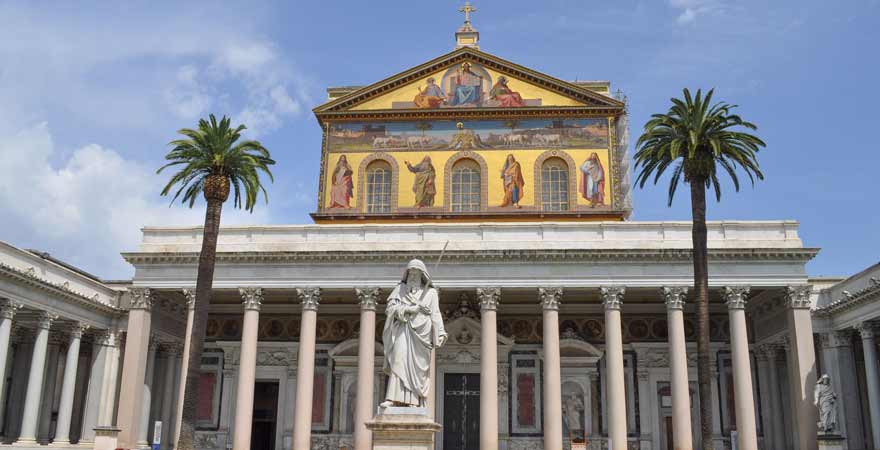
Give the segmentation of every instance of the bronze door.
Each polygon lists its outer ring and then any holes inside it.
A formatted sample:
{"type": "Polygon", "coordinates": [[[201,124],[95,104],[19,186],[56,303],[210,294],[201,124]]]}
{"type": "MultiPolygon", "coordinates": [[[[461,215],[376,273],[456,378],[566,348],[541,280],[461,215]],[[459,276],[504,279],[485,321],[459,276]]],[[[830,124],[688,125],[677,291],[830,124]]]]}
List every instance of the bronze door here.
{"type": "Polygon", "coordinates": [[[444,403],[443,450],[479,450],[480,396],[480,374],[445,374],[444,381],[444,403]]]}

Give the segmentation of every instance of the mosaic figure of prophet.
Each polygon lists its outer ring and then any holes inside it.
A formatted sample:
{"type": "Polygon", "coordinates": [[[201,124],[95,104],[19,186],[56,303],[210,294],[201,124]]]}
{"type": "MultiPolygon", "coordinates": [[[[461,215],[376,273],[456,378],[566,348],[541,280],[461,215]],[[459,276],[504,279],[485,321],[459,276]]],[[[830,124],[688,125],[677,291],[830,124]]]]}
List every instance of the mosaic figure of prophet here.
{"type": "Polygon", "coordinates": [[[500,107],[521,107],[526,105],[519,93],[515,92],[508,87],[508,80],[503,76],[499,76],[495,84],[491,89],[489,94],[489,98],[498,102],[500,107]]]}
{"type": "Polygon", "coordinates": [[[483,99],[482,87],[483,77],[471,71],[469,62],[464,62],[460,67],[456,75],[451,78],[452,82],[449,97],[448,104],[452,106],[479,106],[483,99]]]}
{"type": "Polygon", "coordinates": [[[442,88],[436,84],[436,80],[432,77],[427,79],[425,89],[423,90],[419,87],[419,93],[415,96],[414,101],[415,106],[420,109],[431,108],[437,108],[446,101],[446,96],[442,88]]]}
{"type": "Polygon", "coordinates": [[[590,202],[590,207],[600,206],[604,205],[605,172],[597,153],[593,152],[587,160],[579,167],[582,175],[579,190],[584,199],[590,202]]]}
{"type": "Polygon", "coordinates": [[[513,154],[509,154],[501,171],[501,177],[503,181],[504,193],[504,199],[500,207],[515,206],[520,209],[519,201],[522,199],[524,188],[524,180],[519,162],[517,162],[513,154]]]}
{"type": "Polygon", "coordinates": [[[440,310],[437,290],[433,287],[431,278],[423,262],[415,258],[409,262],[401,280],[388,297],[386,309],[386,319],[382,336],[385,355],[383,369],[388,378],[387,390],[381,407],[398,406],[425,407],[430,385],[430,367],[432,350],[444,345],[447,339],[440,310]]]}
{"type": "Polygon", "coordinates": [[[350,202],[353,192],[352,170],[348,163],[345,155],[341,155],[332,175],[331,182],[332,184],[330,194],[331,203],[329,208],[350,208],[350,202]]]}
{"type": "Polygon", "coordinates": [[[435,179],[435,170],[432,164],[430,156],[426,155],[419,164],[413,165],[406,161],[404,161],[409,171],[415,174],[415,178],[412,189],[415,195],[415,208],[429,207],[433,206],[436,192],[435,179]]]}

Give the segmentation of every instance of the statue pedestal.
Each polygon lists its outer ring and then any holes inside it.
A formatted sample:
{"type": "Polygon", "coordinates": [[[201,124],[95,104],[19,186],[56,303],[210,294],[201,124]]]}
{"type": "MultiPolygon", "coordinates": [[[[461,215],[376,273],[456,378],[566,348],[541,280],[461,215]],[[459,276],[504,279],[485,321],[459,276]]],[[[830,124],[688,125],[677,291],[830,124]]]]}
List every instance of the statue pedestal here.
{"type": "Polygon", "coordinates": [[[366,422],[366,427],[373,432],[373,450],[433,450],[435,433],[441,430],[441,425],[429,418],[425,408],[407,407],[389,407],[380,409],[378,414],[370,421],[366,422]]]}
{"type": "Polygon", "coordinates": [[[838,435],[818,434],[818,446],[819,450],[848,450],[846,439],[838,435]]]}

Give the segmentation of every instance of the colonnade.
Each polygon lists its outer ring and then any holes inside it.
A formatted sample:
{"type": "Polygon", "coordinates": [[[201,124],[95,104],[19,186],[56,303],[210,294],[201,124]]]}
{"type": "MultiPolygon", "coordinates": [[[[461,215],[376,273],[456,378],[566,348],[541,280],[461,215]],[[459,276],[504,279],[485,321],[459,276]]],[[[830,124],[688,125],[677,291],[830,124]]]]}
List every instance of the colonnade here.
{"type": "MultiPolygon", "coordinates": [[[[115,404],[117,372],[120,353],[120,334],[115,330],[90,330],[93,340],[90,367],[80,368],[80,351],[84,334],[91,327],[87,324],[46,311],[30,312],[20,326],[25,333],[33,326],[32,350],[29,355],[19,355],[11,359],[13,324],[22,310],[22,305],[7,299],[0,299],[0,381],[10,377],[24,381],[9,388],[10,397],[17,385],[22,387],[24,394],[21,398],[21,409],[12,410],[13,399],[0,398],[0,405],[4,405],[3,414],[5,440],[17,445],[37,445],[50,443],[61,446],[70,445],[72,436],[78,438],[78,443],[87,445],[95,440],[95,428],[103,424],[112,426],[112,414],[115,404]],[[57,393],[59,399],[55,429],[49,429],[54,397],[51,393],[57,393]],[[48,378],[63,366],[60,386],[56,386],[55,379],[48,378]],[[61,360],[58,346],[66,342],[66,356],[61,360]],[[81,424],[79,432],[74,434],[72,428],[74,423],[81,424]],[[82,397],[80,404],[75,404],[75,396],[79,392],[82,397]],[[78,374],[87,374],[89,379],[78,379],[78,374]],[[27,373],[18,372],[27,366],[27,373]],[[60,387],[60,392],[51,390],[60,387]],[[107,388],[108,383],[115,388],[107,388]]],[[[4,394],[4,389],[0,389],[0,396],[4,394]]]]}
{"type": "MultiPolygon", "coordinates": [[[[740,450],[757,450],[757,432],[753,393],[753,385],[745,311],[749,287],[729,286],[723,290],[729,313],[736,419],[740,450]]],[[[606,286],[599,290],[605,313],[605,371],[607,378],[608,436],[612,450],[627,450],[627,414],[621,321],[621,309],[626,291],[623,286],[606,286]]],[[[544,448],[562,448],[562,410],[558,312],[563,296],[562,287],[544,287],[537,290],[543,318],[543,378],[544,448]]],[[[687,289],[682,287],[664,287],[660,289],[667,308],[672,397],[674,446],[684,450],[693,448],[683,308],[687,289]]],[[[496,310],[501,301],[500,288],[481,288],[476,290],[481,309],[481,363],[480,448],[492,450],[498,448],[498,382],[496,310]]],[[[320,288],[299,288],[297,293],[302,306],[292,450],[308,450],[311,442],[311,419],[317,315],[321,294],[320,288]]],[[[371,435],[364,425],[373,415],[373,382],[376,309],[379,297],[378,288],[359,288],[354,290],[360,305],[360,337],[358,363],[358,387],[355,407],[354,450],[371,449],[371,435]]],[[[242,288],[244,319],[234,426],[234,450],[247,450],[250,445],[250,428],[256,361],[259,312],[262,295],[259,288],[242,288]]],[[[812,347],[811,323],[802,321],[804,314],[809,318],[809,308],[805,307],[803,286],[787,289],[792,342],[801,350],[812,347]]],[[[814,363],[806,353],[800,352],[793,356],[795,385],[802,391],[815,384],[815,374],[805,368],[814,363]]],[[[815,410],[805,397],[797,397],[799,416],[799,433],[815,433],[815,419],[810,424],[803,421],[815,415],[815,410]]],[[[872,387],[880,409],[880,381],[872,387]]],[[[813,447],[805,441],[799,448],[808,450],[813,447]]]]}

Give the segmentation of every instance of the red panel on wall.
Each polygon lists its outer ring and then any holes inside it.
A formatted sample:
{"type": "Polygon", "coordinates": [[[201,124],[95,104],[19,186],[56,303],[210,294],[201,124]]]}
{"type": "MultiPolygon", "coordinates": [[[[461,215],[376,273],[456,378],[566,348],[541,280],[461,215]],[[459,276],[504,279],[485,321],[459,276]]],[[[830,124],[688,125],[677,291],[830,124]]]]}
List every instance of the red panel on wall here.
{"type": "Polygon", "coordinates": [[[325,412],[326,384],[326,376],[322,373],[317,373],[314,375],[313,394],[312,417],[312,424],[323,424],[325,412]]]}
{"type": "Polygon", "coordinates": [[[517,398],[518,402],[517,415],[517,421],[520,426],[535,426],[535,379],[534,374],[522,373],[517,375],[517,398]]]}
{"type": "Polygon", "coordinates": [[[212,421],[214,392],[215,386],[217,381],[215,373],[204,372],[200,374],[198,389],[199,393],[198,397],[197,414],[196,421],[212,421]]]}

